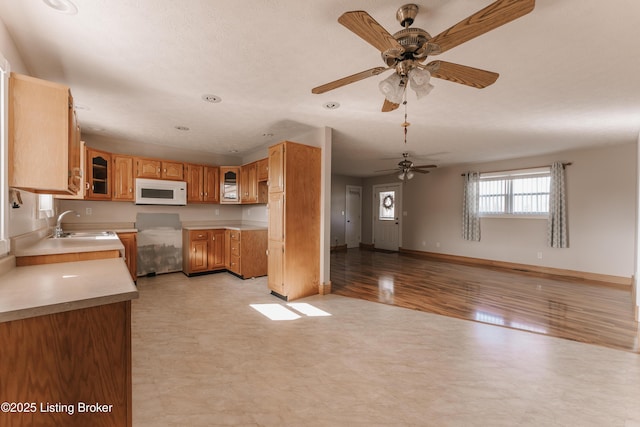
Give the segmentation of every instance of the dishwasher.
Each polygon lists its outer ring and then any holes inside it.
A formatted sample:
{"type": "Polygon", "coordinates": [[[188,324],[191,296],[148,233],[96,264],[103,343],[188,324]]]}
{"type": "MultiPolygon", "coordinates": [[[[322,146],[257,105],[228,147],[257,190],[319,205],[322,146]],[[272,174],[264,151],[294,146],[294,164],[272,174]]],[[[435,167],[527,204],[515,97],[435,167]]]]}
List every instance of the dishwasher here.
{"type": "Polygon", "coordinates": [[[138,213],[136,217],[137,241],[137,276],[151,276],[159,274],[182,271],[182,227],[179,214],[169,213],[138,213]]]}

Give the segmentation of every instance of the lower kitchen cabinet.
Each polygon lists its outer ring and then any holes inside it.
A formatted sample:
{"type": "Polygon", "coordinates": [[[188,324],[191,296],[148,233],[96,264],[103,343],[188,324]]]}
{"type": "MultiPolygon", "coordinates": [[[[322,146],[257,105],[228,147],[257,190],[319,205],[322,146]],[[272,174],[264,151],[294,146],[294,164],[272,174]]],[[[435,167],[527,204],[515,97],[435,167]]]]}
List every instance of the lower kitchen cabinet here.
{"type": "Polygon", "coordinates": [[[137,232],[125,232],[123,233],[117,233],[118,237],[122,243],[125,249],[125,261],[133,281],[137,281],[137,232]]]}
{"type": "Polygon", "coordinates": [[[0,323],[0,340],[3,344],[2,362],[0,366],[2,401],[16,402],[20,410],[15,413],[0,413],[0,425],[5,426],[132,426],[131,333],[131,301],[125,301],[104,305],[67,311],[0,323]],[[61,403],[68,405],[60,410],[49,409],[49,405],[61,403]]]}
{"type": "Polygon", "coordinates": [[[184,229],[183,232],[183,272],[187,275],[221,270],[225,269],[225,229],[211,229],[189,230],[184,229]]]}
{"type": "Polygon", "coordinates": [[[226,270],[244,279],[254,277],[265,276],[267,272],[267,230],[205,229],[183,229],[183,272],[189,276],[195,274],[226,270]]]}
{"type": "Polygon", "coordinates": [[[235,230],[231,229],[226,231],[227,240],[226,245],[226,264],[227,270],[239,276],[243,279],[267,275],[267,230],[235,230]]]}

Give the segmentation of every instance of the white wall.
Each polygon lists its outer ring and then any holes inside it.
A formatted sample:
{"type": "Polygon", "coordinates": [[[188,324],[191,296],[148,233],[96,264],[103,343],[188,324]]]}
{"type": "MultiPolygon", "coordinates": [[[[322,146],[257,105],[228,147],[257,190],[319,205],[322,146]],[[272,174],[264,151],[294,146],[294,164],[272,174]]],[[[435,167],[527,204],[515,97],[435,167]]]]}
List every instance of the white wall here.
{"type": "Polygon", "coordinates": [[[331,246],[338,246],[346,244],[346,185],[362,186],[363,178],[350,177],[341,175],[332,175],[331,188],[331,246]]]}
{"type": "MultiPolygon", "coordinates": [[[[551,155],[480,164],[450,167],[433,170],[430,174],[417,176],[404,185],[403,209],[407,214],[403,219],[403,248],[408,249],[440,253],[626,277],[632,277],[635,270],[637,143],[619,145],[564,152],[551,155]],[[566,170],[569,225],[569,249],[552,249],[546,245],[546,221],[538,219],[510,219],[482,218],[481,223],[482,240],[478,242],[465,241],[461,236],[462,190],[462,173],[472,169],[481,172],[546,165],[554,161],[573,162],[566,170]],[[542,252],[542,259],[538,259],[537,252],[542,252]]],[[[389,181],[389,177],[365,180],[363,222],[363,242],[371,243],[371,185],[389,181]]]]}

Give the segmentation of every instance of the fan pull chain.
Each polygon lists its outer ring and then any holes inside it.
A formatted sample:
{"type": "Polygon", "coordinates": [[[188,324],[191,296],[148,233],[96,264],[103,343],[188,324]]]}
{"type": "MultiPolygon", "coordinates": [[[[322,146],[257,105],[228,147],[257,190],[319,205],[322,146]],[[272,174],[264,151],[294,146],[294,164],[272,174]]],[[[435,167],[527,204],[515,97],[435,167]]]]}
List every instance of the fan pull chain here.
{"type": "Polygon", "coordinates": [[[407,140],[408,126],[410,126],[410,124],[407,120],[407,109],[406,90],[404,96],[405,98],[403,102],[405,112],[404,115],[404,121],[401,125],[404,129],[404,143],[406,147],[407,140]]]}

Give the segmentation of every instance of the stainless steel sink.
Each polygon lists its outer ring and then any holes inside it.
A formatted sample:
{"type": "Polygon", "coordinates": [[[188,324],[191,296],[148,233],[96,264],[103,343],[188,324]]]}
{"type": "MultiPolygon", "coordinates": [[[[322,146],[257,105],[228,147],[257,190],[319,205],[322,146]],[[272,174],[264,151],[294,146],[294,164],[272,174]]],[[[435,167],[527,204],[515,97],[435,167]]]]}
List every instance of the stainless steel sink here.
{"type": "Polygon", "coordinates": [[[111,231],[75,231],[73,232],[64,232],[61,236],[56,238],[63,239],[92,239],[96,240],[107,239],[117,239],[116,233],[111,231]]]}

